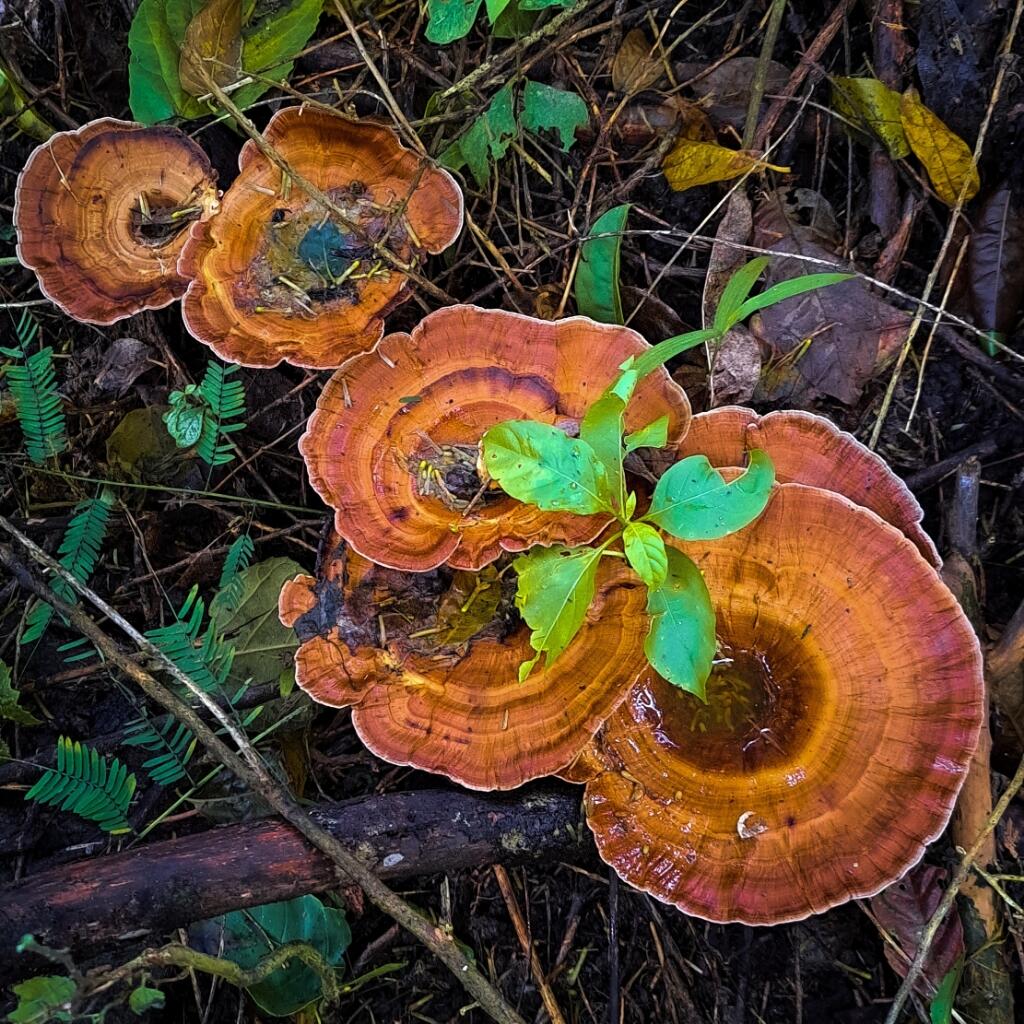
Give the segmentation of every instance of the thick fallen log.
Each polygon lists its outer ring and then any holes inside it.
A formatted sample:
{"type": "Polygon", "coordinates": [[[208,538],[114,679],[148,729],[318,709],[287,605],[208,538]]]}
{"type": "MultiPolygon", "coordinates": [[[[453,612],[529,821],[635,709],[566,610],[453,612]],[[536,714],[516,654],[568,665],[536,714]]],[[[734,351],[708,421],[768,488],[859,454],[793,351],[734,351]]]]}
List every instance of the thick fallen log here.
{"type": "MultiPolygon", "coordinates": [[[[282,821],[269,819],[230,825],[52,869],[0,889],[0,981],[24,973],[26,965],[13,952],[19,938],[29,932],[46,945],[90,950],[125,939],[159,942],[172,929],[231,910],[336,888],[340,884],[327,857],[308,844],[296,830],[282,821]]],[[[452,791],[421,791],[363,798],[314,812],[320,824],[359,855],[381,878],[395,880],[501,862],[544,858],[571,859],[583,850],[587,832],[581,823],[579,791],[550,789],[507,797],[452,791]]]]}

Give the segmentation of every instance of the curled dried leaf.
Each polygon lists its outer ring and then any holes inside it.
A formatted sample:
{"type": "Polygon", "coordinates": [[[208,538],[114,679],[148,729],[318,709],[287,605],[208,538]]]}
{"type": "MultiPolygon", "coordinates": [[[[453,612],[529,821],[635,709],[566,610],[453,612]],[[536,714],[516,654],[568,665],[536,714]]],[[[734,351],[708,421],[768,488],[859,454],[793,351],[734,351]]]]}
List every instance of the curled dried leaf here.
{"type": "Polygon", "coordinates": [[[639,28],[634,28],[625,36],[613,62],[612,69],[612,81],[615,89],[630,95],[652,87],[663,75],[663,65],[657,54],[657,48],[651,46],[644,31],[639,28]]]}
{"type": "Polygon", "coordinates": [[[666,157],[662,168],[670,185],[676,191],[682,191],[701,185],[730,180],[748,172],[769,169],[784,173],[790,169],[769,164],[756,154],[742,150],[731,150],[714,143],[681,138],[666,157]]]}

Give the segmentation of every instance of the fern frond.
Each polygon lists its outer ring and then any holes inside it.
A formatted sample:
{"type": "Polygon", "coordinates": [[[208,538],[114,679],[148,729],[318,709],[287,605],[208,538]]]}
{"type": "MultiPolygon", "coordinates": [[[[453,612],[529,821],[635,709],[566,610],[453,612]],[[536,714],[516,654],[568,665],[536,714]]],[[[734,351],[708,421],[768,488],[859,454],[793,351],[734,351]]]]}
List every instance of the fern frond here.
{"type": "Polygon", "coordinates": [[[187,776],[187,765],[194,753],[197,743],[195,736],[187,727],[169,718],[160,729],[147,719],[142,719],[130,725],[123,743],[128,746],[138,746],[157,754],[144,763],[143,767],[153,782],[161,786],[169,786],[187,776]]]}
{"type": "Polygon", "coordinates": [[[210,361],[198,391],[209,407],[204,413],[202,427],[196,450],[200,458],[210,466],[222,465],[232,461],[234,456],[231,446],[225,439],[229,434],[245,428],[245,390],[241,381],[227,379],[240,368],[234,365],[226,366],[210,361]]]}
{"type": "Polygon", "coordinates": [[[16,413],[23,433],[26,452],[33,463],[42,465],[48,458],[67,449],[66,419],[57,386],[56,375],[53,364],[53,349],[47,345],[31,355],[26,351],[38,333],[38,324],[24,311],[17,327],[19,347],[1,349],[2,353],[18,361],[5,369],[16,413]]]}
{"type": "MultiPolygon", "coordinates": [[[[110,511],[114,501],[114,493],[105,487],[96,498],[85,501],[76,506],[58,550],[58,562],[81,583],[87,583],[93,572],[105,539],[110,511]]],[[[53,617],[54,609],[46,602],[36,601],[29,610],[20,643],[25,644],[35,641],[42,636],[53,617]]],[[[52,591],[70,604],[77,604],[77,595],[64,580],[57,578],[51,584],[52,591]]]]}
{"type": "Polygon", "coordinates": [[[242,583],[242,574],[249,566],[255,550],[254,542],[248,534],[242,534],[232,543],[228,551],[219,581],[218,590],[219,605],[223,611],[230,613],[236,606],[241,595],[242,583]]]}
{"type": "Polygon", "coordinates": [[[102,758],[96,750],[62,736],[58,741],[56,767],[46,769],[41,777],[25,795],[25,799],[46,805],[57,806],[63,811],[70,811],[96,824],[105,831],[115,835],[132,831],[127,814],[136,786],[136,778],[118,758],[102,758]]]}
{"type": "Polygon", "coordinates": [[[212,629],[202,634],[205,604],[198,594],[198,587],[193,587],[173,622],[165,626],[149,630],[145,634],[179,669],[187,674],[207,693],[221,689],[226,682],[234,656],[234,648],[221,640],[212,629]]]}

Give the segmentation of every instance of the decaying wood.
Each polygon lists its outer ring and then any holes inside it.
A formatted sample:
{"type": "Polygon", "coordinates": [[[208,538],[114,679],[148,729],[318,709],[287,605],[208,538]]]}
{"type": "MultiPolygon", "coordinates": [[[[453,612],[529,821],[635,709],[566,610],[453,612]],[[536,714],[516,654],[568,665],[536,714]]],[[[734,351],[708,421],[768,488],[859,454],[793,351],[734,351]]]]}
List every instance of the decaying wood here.
{"type": "MultiPolygon", "coordinates": [[[[281,820],[265,819],[211,830],[61,866],[0,889],[0,949],[11,950],[23,934],[30,932],[43,944],[91,952],[126,937],[158,939],[177,927],[231,910],[338,888],[342,880],[328,857],[307,843],[295,828],[281,820]]],[[[453,791],[430,790],[362,798],[315,811],[312,817],[383,879],[398,880],[494,863],[546,858],[577,858],[585,848],[578,792],[550,789],[510,798],[453,791]]],[[[0,978],[32,972],[24,958],[1,957],[0,978]]]]}

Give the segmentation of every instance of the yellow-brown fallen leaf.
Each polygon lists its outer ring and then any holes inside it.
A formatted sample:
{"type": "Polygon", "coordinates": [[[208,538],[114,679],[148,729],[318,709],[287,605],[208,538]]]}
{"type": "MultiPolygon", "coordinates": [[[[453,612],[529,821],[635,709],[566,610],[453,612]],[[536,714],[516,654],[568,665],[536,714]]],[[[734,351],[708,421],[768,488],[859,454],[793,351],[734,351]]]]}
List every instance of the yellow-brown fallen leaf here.
{"type": "Polygon", "coordinates": [[[626,35],[614,59],[612,69],[613,88],[631,95],[653,86],[664,74],[664,65],[657,55],[657,49],[652,52],[652,48],[643,29],[635,28],[626,35]]]}
{"type": "Polygon", "coordinates": [[[923,165],[939,198],[950,206],[955,205],[962,191],[965,203],[980,190],[980,180],[969,146],[922,103],[916,90],[910,88],[901,97],[901,120],[911,149],[923,165]]]}
{"type": "Polygon", "coordinates": [[[901,117],[901,95],[877,79],[868,77],[838,77],[832,80],[832,104],[836,112],[859,127],[865,128],[882,140],[893,159],[898,159],[908,156],[910,151],[901,117]]]}
{"type": "Polygon", "coordinates": [[[232,84],[237,78],[240,65],[242,48],[242,0],[211,0],[189,22],[181,47],[179,63],[179,78],[184,91],[193,96],[200,96],[210,92],[207,76],[220,86],[232,84]]]}
{"type": "Polygon", "coordinates": [[[761,171],[769,169],[785,173],[790,169],[769,164],[756,154],[741,150],[731,150],[713,143],[686,139],[681,139],[666,156],[663,169],[670,186],[678,192],[700,185],[729,180],[749,171],[761,171]]]}

